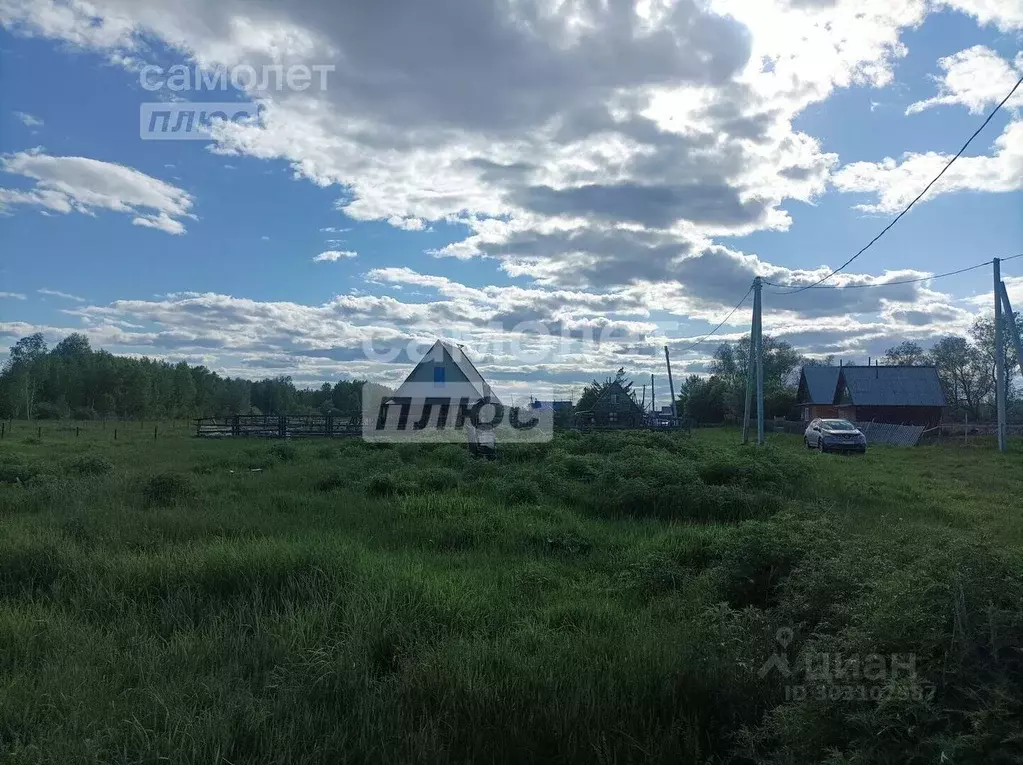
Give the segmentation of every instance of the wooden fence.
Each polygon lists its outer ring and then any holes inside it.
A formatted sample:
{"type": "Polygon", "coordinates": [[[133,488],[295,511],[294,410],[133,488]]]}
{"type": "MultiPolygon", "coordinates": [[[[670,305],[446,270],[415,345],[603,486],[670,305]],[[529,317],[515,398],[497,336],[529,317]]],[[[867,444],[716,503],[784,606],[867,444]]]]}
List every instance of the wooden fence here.
{"type": "Polygon", "coordinates": [[[197,418],[196,423],[196,437],[246,437],[269,438],[331,437],[345,437],[360,436],[362,432],[362,420],[360,415],[352,416],[317,415],[231,415],[233,416],[197,418]]]}

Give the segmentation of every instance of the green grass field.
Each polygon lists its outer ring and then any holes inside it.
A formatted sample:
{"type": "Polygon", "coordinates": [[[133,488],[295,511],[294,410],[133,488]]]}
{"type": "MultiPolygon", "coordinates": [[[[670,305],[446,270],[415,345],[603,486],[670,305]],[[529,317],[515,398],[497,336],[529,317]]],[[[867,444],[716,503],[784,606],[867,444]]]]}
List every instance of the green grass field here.
{"type": "Polygon", "coordinates": [[[796,436],[774,435],[765,449],[740,446],[733,431],[559,435],[552,444],[508,447],[496,462],[470,460],[463,446],[371,446],[355,441],[264,442],[195,440],[186,426],[127,424],[83,427],[17,423],[0,443],[0,763],[402,763],[537,762],[806,763],[1009,763],[1023,758],[1023,447],[1000,456],[988,442],[902,449],[875,447],[864,458],[808,454],[796,436]],[[789,668],[762,671],[773,656],[789,668]]]}

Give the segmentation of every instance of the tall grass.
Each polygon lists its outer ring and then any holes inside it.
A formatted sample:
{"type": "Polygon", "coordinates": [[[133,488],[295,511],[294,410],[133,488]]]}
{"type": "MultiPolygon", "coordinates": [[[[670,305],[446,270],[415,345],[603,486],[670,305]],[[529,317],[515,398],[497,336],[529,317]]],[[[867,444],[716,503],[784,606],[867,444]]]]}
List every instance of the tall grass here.
{"type": "Polygon", "coordinates": [[[988,448],[875,449],[863,459],[807,455],[795,438],[777,438],[764,450],[738,447],[732,433],[565,435],[546,445],[508,447],[497,462],[475,461],[456,445],[391,448],[354,442],[208,442],[180,436],[131,443],[45,432],[38,442],[0,441],[0,760],[13,763],[208,762],[690,762],[711,763],[1010,762],[1018,754],[1023,674],[1021,525],[1010,509],[1023,488],[1019,449],[1004,458],[988,448]],[[878,698],[830,698],[850,684],[849,676],[821,678],[808,671],[823,656],[861,657],[913,653],[917,699],[892,672],[868,681],[878,698]],[[793,668],[788,678],[760,671],[778,653],[793,668]],[[792,685],[832,692],[796,699],[792,685]]]}

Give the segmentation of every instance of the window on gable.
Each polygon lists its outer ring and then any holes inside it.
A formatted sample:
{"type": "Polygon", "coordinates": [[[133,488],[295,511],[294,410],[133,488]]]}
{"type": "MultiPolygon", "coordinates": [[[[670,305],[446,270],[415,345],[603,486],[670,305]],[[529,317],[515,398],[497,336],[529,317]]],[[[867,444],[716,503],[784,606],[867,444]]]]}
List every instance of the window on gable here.
{"type": "Polygon", "coordinates": [[[618,414],[615,412],[610,412],[608,416],[608,419],[609,423],[617,423],[618,421],[618,414]]]}
{"type": "Polygon", "coordinates": [[[433,371],[434,383],[436,385],[443,385],[445,382],[445,368],[441,366],[436,366],[433,371]]]}
{"type": "Polygon", "coordinates": [[[617,406],[619,402],[619,397],[617,393],[613,393],[611,396],[612,402],[613,405],[617,406]]]}

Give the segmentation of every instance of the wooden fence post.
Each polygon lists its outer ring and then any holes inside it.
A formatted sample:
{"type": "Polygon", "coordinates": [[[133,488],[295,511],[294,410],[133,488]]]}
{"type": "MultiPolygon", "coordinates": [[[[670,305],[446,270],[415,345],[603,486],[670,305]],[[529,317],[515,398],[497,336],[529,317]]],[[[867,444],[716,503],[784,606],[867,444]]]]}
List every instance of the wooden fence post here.
{"type": "Polygon", "coordinates": [[[158,426],[159,425],[155,425],[154,428],[154,433],[153,435],[154,441],[157,440],[158,426]]]}

